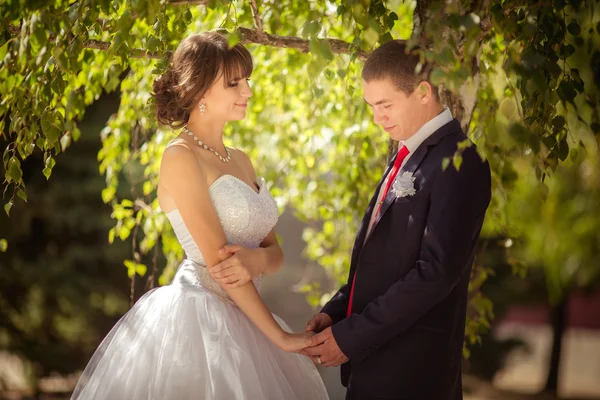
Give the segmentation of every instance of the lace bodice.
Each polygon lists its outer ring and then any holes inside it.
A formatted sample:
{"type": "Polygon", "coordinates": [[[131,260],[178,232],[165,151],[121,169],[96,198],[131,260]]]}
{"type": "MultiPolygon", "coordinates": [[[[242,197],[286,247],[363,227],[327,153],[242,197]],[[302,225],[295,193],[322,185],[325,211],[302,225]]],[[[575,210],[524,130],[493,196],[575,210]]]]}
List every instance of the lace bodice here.
{"type": "MultiPolygon", "coordinates": [[[[209,192],[227,239],[228,243],[241,245],[250,248],[258,248],[263,240],[274,227],[278,219],[278,212],[277,205],[267,189],[263,178],[258,179],[259,188],[258,193],[243,181],[232,175],[223,175],[210,185],[209,192]]],[[[206,270],[204,257],[185,224],[178,209],[174,209],[166,214],[181,245],[186,255],[187,260],[181,266],[176,276],[175,280],[194,269],[197,281],[191,283],[202,285],[222,297],[227,298],[226,294],[210,276],[206,270]]],[[[255,285],[259,288],[260,281],[255,278],[255,285]]]]}

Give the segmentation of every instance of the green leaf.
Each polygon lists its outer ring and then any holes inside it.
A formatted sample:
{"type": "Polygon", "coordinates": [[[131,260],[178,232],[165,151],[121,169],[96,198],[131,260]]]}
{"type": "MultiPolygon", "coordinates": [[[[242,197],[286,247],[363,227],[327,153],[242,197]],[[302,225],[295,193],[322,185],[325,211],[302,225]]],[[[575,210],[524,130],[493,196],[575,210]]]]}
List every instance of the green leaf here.
{"type": "Polygon", "coordinates": [[[430,74],[430,78],[431,84],[435,85],[433,86],[438,86],[443,83],[446,79],[446,73],[442,70],[438,68],[434,68],[430,74]]]}
{"type": "Polygon", "coordinates": [[[48,141],[51,145],[55,145],[58,141],[60,137],[61,133],[61,132],[56,126],[52,125],[46,132],[46,136],[48,141]]]}
{"type": "Polygon", "coordinates": [[[565,125],[566,120],[565,120],[564,116],[560,115],[558,115],[554,117],[552,121],[552,124],[555,130],[561,130],[565,125]]]}
{"type": "Polygon", "coordinates": [[[393,38],[390,32],[388,32],[384,34],[380,37],[380,43],[382,44],[393,40],[393,38]]]}
{"type": "Polygon", "coordinates": [[[1,46],[0,47],[0,61],[1,63],[4,59],[7,53],[10,42],[9,43],[8,41],[1,46]]]}
{"type": "Polygon", "coordinates": [[[524,144],[528,143],[529,137],[529,133],[523,125],[519,123],[512,123],[509,128],[509,135],[513,138],[520,143],[524,143],[524,144]]]}
{"type": "Polygon", "coordinates": [[[335,227],[332,221],[326,221],[323,226],[323,232],[328,235],[332,235],[335,231],[335,227]]]}
{"type": "Polygon", "coordinates": [[[572,34],[573,36],[577,36],[580,35],[581,31],[581,29],[579,25],[576,21],[572,21],[568,24],[567,28],[568,32],[572,34]]]}
{"type": "Polygon", "coordinates": [[[332,51],[328,42],[324,40],[315,39],[311,39],[309,43],[309,48],[312,53],[325,60],[329,61],[333,60],[334,56],[332,51]]]}
{"type": "Polygon", "coordinates": [[[563,58],[566,59],[573,55],[575,53],[576,49],[572,45],[568,44],[569,45],[564,46],[563,51],[563,58]]]}
{"type": "Polygon", "coordinates": [[[193,16],[189,9],[187,9],[184,14],[183,17],[184,22],[187,24],[191,23],[193,19],[193,16]]]}
{"type": "Polygon", "coordinates": [[[26,193],[23,189],[19,188],[17,192],[17,195],[26,202],[27,202],[27,197],[26,193]]]}
{"type": "Polygon", "coordinates": [[[557,146],[556,152],[560,160],[563,161],[568,157],[569,151],[569,146],[566,140],[567,139],[564,139],[558,143],[558,148],[557,146]]]}
{"type": "Polygon", "coordinates": [[[398,15],[394,12],[392,12],[388,15],[387,20],[387,26],[390,30],[394,28],[395,22],[396,21],[398,20],[398,15]]]}
{"type": "Polygon", "coordinates": [[[43,174],[46,177],[47,181],[50,177],[52,172],[52,169],[46,167],[42,170],[43,174]]]}
{"type": "Polygon", "coordinates": [[[163,47],[162,46],[162,42],[160,40],[153,36],[151,36],[148,40],[147,45],[147,49],[151,52],[157,52],[159,48],[163,47]]]}
{"type": "Polygon", "coordinates": [[[529,141],[528,143],[530,148],[533,152],[534,154],[538,154],[540,150],[540,139],[534,134],[530,134],[529,137],[529,141]]]}
{"type": "Polygon", "coordinates": [[[321,26],[319,22],[314,20],[310,20],[305,23],[302,32],[302,36],[306,37],[314,35],[317,35],[321,30],[321,26]]]}
{"type": "Polygon", "coordinates": [[[61,48],[57,46],[52,50],[52,54],[57,64],[64,72],[68,72],[69,66],[68,58],[66,57],[64,49],[61,48]]]}
{"type": "Polygon", "coordinates": [[[41,118],[41,122],[42,132],[47,135],[47,133],[53,125],[55,123],[54,114],[48,109],[50,108],[46,108],[42,114],[41,118]]]}
{"type": "Polygon", "coordinates": [[[452,160],[453,162],[453,164],[457,171],[458,170],[459,170],[462,164],[463,160],[463,159],[462,155],[455,153],[452,160]]]}
{"type": "Polygon", "coordinates": [[[8,247],[8,243],[6,239],[0,239],[0,252],[6,252],[8,247]]]}
{"type": "Polygon", "coordinates": [[[19,183],[20,182],[23,175],[20,164],[19,160],[15,157],[12,157],[9,162],[9,165],[8,170],[6,174],[6,178],[11,182],[19,183]]]}
{"type": "Polygon", "coordinates": [[[63,152],[68,148],[71,143],[71,135],[67,133],[62,136],[60,140],[61,151],[63,151],[63,152]]]}
{"type": "Polygon", "coordinates": [[[116,188],[112,186],[111,186],[104,188],[101,193],[101,196],[104,203],[108,203],[113,200],[114,197],[116,193],[116,188]]]}
{"type": "Polygon", "coordinates": [[[241,37],[239,32],[236,30],[233,31],[227,34],[228,44],[229,47],[231,48],[237,44],[241,41],[241,37]]]}
{"type": "Polygon", "coordinates": [[[119,228],[118,233],[119,238],[123,241],[126,240],[129,236],[131,231],[130,229],[123,225],[119,228]]]}
{"type": "Polygon", "coordinates": [[[49,179],[52,172],[52,170],[56,163],[53,157],[49,155],[46,159],[45,162],[45,168],[43,169],[43,173],[47,179],[49,179]]]}
{"type": "Polygon", "coordinates": [[[145,196],[149,195],[153,190],[153,186],[151,182],[149,181],[145,181],[143,185],[143,192],[145,196]]]}
{"type": "Polygon", "coordinates": [[[131,278],[135,275],[136,269],[136,264],[134,261],[130,260],[125,260],[124,262],[124,266],[127,268],[128,272],[128,277],[131,278]]]}
{"type": "Polygon", "coordinates": [[[577,93],[573,84],[571,81],[563,80],[559,85],[557,92],[562,101],[573,103],[575,98],[577,95],[577,93]]]}
{"type": "Polygon", "coordinates": [[[448,167],[451,161],[449,157],[444,157],[442,161],[442,170],[445,171],[448,167]]]}
{"type": "Polygon", "coordinates": [[[134,206],[134,202],[129,199],[123,199],[121,202],[121,204],[123,207],[130,208],[134,206]]]}
{"type": "Polygon", "coordinates": [[[147,270],[147,266],[143,264],[137,264],[135,268],[136,273],[141,276],[143,276],[146,274],[147,270]]]}
{"type": "Polygon", "coordinates": [[[494,3],[490,9],[490,11],[496,23],[500,23],[504,18],[504,13],[502,5],[499,3],[494,3]]]}
{"type": "Polygon", "coordinates": [[[7,215],[8,217],[10,212],[10,211],[13,205],[13,203],[14,202],[10,201],[9,202],[5,204],[4,209],[7,215]]]}

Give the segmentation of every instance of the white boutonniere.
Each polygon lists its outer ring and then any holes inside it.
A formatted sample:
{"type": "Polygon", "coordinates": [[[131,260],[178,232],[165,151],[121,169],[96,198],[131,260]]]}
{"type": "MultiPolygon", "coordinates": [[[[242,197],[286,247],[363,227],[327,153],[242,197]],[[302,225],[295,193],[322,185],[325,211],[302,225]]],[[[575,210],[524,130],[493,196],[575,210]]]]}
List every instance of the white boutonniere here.
{"type": "Polygon", "coordinates": [[[413,196],[416,192],[414,186],[415,178],[411,172],[405,172],[398,175],[395,179],[392,187],[393,193],[397,198],[402,197],[413,196]]]}

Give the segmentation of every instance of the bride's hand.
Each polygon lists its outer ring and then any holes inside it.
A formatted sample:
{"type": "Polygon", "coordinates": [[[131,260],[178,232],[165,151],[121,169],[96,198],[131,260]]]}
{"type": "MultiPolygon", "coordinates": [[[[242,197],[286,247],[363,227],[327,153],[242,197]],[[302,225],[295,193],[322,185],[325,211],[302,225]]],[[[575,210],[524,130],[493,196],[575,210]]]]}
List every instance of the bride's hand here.
{"type": "Polygon", "coordinates": [[[299,353],[307,347],[308,339],[316,334],[314,332],[310,332],[292,333],[285,332],[281,341],[278,345],[281,349],[287,352],[294,352],[299,353]]]}
{"type": "Polygon", "coordinates": [[[215,265],[208,270],[213,278],[220,286],[230,288],[235,288],[243,285],[260,275],[264,266],[266,261],[259,249],[249,249],[240,245],[228,245],[220,252],[232,254],[231,256],[220,263],[215,265]]]}

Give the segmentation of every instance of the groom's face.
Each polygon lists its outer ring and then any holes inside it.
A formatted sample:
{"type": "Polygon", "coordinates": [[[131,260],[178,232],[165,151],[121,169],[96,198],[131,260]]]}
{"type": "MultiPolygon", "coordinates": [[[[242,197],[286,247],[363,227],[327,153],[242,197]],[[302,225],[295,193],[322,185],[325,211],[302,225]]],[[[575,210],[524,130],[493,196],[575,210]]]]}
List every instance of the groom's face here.
{"type": "Polygon", "coordinates": [[[378,79],[380,80],[363,81],[364,100],[371,107],[374,117],[374,123],[383,127],[389,134],[392,139],[399,141],[404,141],[413,135],[423,125],[421,113],[423,115],[422,102],[422,96],[418,95],[421,91],[418,88],[409,95],[396,87],[391,78],[378,79]]]}

